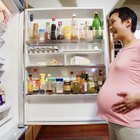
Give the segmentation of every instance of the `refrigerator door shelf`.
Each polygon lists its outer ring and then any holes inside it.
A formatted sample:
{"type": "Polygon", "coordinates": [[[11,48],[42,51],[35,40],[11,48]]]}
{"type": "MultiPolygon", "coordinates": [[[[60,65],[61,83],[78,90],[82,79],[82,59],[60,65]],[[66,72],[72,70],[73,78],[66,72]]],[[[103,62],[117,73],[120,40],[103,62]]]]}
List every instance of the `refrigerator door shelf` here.
{"type": "Polygon", "coordinates": [[[0,40],[0,48],[5,42],[1,37],[0,40]]]}
{"type": "Polygon", "coordinates": [[[0,57],[0,65],[4,65],[5,63],[5,59],[0,57]]]}
{"type": "Polygon", "coordinates": [[[19,12],[19,11],[23,11],[24,9],[23,5],[22,4],[19,0],[2,0],[2,1],[12,13],[19,12]]]}
{"type": "Polygon", "coordinates": [[[1,106],[0,107],[0,113],[1,113],[10,109],[11,107],[11,105],[9,104],[5,104],[1,106]]]}
{"type": "Polygon", "coordinates": [[[6,32],[7,26],[6,24],[2,23],[0,23],[0,36],[3,35],[4,32],[6,32]]]}
{"type": "Polygon", "coordinates": [[[6,122],[10,120],[12,118],[10,114],[9,116],[9,112],[11,108],[11,105],[9,104],[5,104],[1,106],[0,107],[0,126],[1,126],[6,122]]]}

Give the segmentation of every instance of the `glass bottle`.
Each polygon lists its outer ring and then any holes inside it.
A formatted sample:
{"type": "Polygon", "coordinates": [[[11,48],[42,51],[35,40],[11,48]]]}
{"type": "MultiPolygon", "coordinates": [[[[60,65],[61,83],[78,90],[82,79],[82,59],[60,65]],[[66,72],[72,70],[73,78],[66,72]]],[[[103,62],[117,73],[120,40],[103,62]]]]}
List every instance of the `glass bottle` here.
{"type": "Polygon", "coordinates": [[[46,22],[46,26],[45,37],[45,41],[50,40],[50,22],[46,22]]]}
{"type": "Polygon", "coordinates": [[[32,75],[33,83],[33,92],[36,92],[34,93],[39,92],[40,85],[40,81],[38,75],[38,70],[37,69],[33,69],[33,77],[32,75]]]}
{"type": "Polygon", "coordinates": [[[57,40],[63,40],[64,38],[62,27],[62,22],[60,20],[58,23],[57,36],[57,40]]]}
{"type": "Polygon", "coordinates": [[[99,69],[99,73],[98,82],[98,93],[103,84],[103,73],[101,69],[99,69]]]}
{"type": "Polygon", "coordinates": [[[82,22],[80,25],[80,32],[79,30],[80,34],[79,32],[80,40],[85,40],[86,39],[85,34],[84,24],[82,22]]]}
{"type": "Polygon", "coordinates": [[[92,26],[94,33],[94,38],[97,39],[102,39],[102,31],[101,26],[102,28],[102,23],[100,18],[97,12],[96,11],[94,17],[93,21],[92,26]]]}
{"type": "Polygon", "coordinates": [[[99,16],[97,12],[95,12],[93,21],[92,26],[94,30],[100,30],[101,28],[101,21],[99,16]]]}
{"type": "Polygon", "coordinates": [[[78,27],[77,23],[76,14],[74,14],[72,15],[71,26],[71,40],[77,40],[78,38],[78,27]]]}
{"type": "Polygon", "coordinates": [[[51,31],[50,39],[52,40],[56,40],[56,32],[55,34],[56,30],[56,26],[55,21],[57,19],[53,18],[52,18],[51,31]]]}

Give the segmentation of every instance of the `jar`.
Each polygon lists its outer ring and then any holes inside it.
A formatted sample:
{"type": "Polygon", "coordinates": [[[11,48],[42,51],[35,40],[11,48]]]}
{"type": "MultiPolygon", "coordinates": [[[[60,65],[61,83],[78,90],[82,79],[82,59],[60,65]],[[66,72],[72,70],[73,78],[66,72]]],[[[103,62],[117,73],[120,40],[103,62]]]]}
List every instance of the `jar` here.
{"type": "Polygon", "coordinates": [[[45,39],[45,29],[39,29],[39,39],[40,41],[44,41],[45,39]]]}
{"type": "Polygon", "coordinates": [[[55,78],[50,77],[50,79],[49,77],[46,85],[48,87],[46,88],[46,92],[49,94],[55,93],[55,78]]]}
{"type": "Polygon", "coordinates": [[[71,92],[71,81],[64,81],[64,86],[63,89],[64,87],[64,92],[71,92]]]}
{"type": "Polygon", "coordinates": [[[63,86],[64,82],[63,84],[63,78],[56,78],[56,93],[63,93],[63,86]]]}

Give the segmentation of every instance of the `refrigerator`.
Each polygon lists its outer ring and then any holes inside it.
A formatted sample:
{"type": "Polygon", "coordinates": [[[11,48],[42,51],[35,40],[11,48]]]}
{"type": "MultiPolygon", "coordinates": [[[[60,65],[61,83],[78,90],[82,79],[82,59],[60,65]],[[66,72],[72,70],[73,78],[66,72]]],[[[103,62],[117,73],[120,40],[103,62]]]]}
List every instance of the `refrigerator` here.
{"type": "Polygon", "coordinates": [[[96,82],[98,82],[99,70],[101,70],[105,79],[108,73],[109,56],[108,53],[109,49],[106,19],[104,8],[100,7],[79,7],[45,8],[37,8],[23,10],[23,5],[15,0],[0,0],[0,8],[5,9],[8,14],[8,22],[3,24],[0,23],[0,80],[5,90],[5,103],[0,106],[0,131],[1,129],[0,139],[4,134],[4,138],[9,137],[11,131],[11,138],[15,139],[13,132],[17,136],[25,130],[27,125],[67,125],[90,124],[98,124],[107,123],[96,116],[97,107],[96,102],[98,92],[87,93],[89,91],[81,92],[71,92],[67,93],[63,91],[59,92],[60,88],[64,91],[64,83],[68,80],[74,80],[78,74],[84,71],[88,73],[90,77],[96,76],[96,82]],[[80,27],[78,31],[78,39],[74,40],[69,39],[57,40],[42,40],[38,38],[34,40],[31,36],[33,25],[37,23],[39,29],[46,29],[46,22],[50,22],[50,26],[52,23],[52,17],[56,18],[56,27],[60,20],[66,31],[67,31],[71,25],[72,14],[76,15],[78,27],[87,21],[91,26],[95,12],[97,12],[103,23],[102,29],[99,31],[100,37],[95,36],[96,31],[88,30],[92,37],[90,38],[79,39],[82,33],[80,27]],[[33,74],[33,69],[36,69],[38,78],[41,74],[45,74],[45,82],[48,83],[51,76],[55,88],[52,94],[44,93],[42,94],[40,91],[29,93],[29,76],[33,74]],[[9,136],[6,136],[7,132],[9,132],[9,136]],[[57,92],[56,87],[59,88],[57,92]]]}

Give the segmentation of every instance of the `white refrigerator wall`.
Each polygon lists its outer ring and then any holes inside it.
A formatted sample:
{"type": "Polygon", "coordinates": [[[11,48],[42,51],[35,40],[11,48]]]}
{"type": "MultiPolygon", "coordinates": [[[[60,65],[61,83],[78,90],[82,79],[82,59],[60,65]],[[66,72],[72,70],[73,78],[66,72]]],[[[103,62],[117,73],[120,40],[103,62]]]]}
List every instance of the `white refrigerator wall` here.
{"type": "MultiPolygon", "coordinates": [[[[19,70],[19,65],[18,67],[19,59],[20,59],[18,55],[19,55],[18,53],[21,46],[22,45],[23,45],[21,38],[23,37],[20,33],[20,28],[19,28],[21,23],[20,20],[22,15],[19,13],[10,13],[7,8],[4,5],[1,0],[0,1],[0,7],[6,9],[6,11],[8,11],[9,15],[9,20],[6,31],[1,37],[5,42],[0,48],[0,57],[4,58],[5,59],[4,70],[5,70],[3,74],[1,74],[0,81],[2,81],[2,82],[6,89],[6,104],[9,104],[11,107],[8,115],[11,119],[5,123],[0,127],[0,138],[6,131],[7,133],[7,130],[16,125],[18,125],[19,121],[19,86],[20,88],[18,76],[19,70]]],[[[2,121],[1,119],[0,121],[2,121]]]]}

